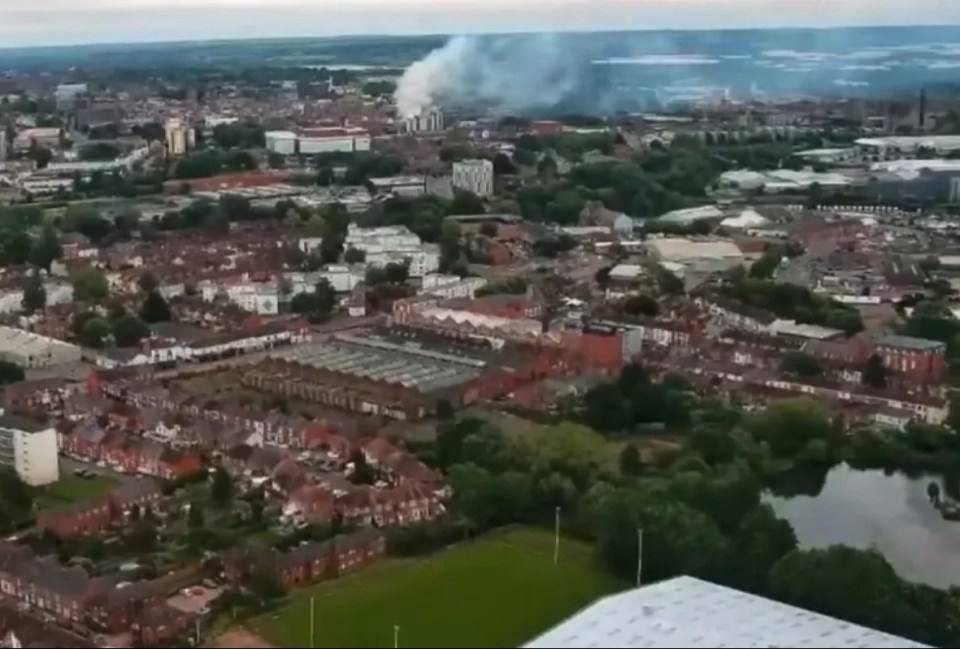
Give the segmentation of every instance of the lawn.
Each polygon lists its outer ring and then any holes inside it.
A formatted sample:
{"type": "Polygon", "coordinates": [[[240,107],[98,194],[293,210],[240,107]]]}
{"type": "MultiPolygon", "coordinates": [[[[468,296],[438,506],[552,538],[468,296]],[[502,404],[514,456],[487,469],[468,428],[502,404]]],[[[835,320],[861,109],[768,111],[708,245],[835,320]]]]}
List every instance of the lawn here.
{"type": "Polygon", "coordinates": [[[68,474],[61,477],[57,482],[37,490],[35,502],[37,509],[52,509],[79,502],[95,499],[104,495],[116,488],[119,484],[117,480],[106,476],[96,475],[89,477],[84,477],[68,474]]]}
{"type": "Polygon", "coordinates": [[[547,531],[519,528],[492,535],[423,560],[386,560],[359,573],[293,593],[292,601],[278,612],[254,620],[251,626],[269,641],[286,646],[309,647],[310,597],[315,597],[316,647],[388,647],[393,645],[394,625],[399,626],[399,645],[405,647],[517,647],[603,595],[617,590],[623,585],[595,568],[590,547],[567,538],[561,541],[560,566],[553,565],[553,535],[547,531]]]}

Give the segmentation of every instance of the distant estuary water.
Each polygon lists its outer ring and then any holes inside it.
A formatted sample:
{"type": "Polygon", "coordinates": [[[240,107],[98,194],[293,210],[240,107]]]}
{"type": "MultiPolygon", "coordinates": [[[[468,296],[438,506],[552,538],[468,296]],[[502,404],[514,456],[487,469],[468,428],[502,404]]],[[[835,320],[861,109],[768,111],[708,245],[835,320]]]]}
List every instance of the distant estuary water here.
{"type": "Polygon", "coordinates": [[[904,578],[942,588],[960,584],[960,523],[944,520],[928,499],[927,488],[931,480],[938,482],[946,495],[956,499],[960,494],[960,477],[926,475],[911,477],[901,473],[887,473],[881,470],[858,470],[840,464],[826,473],[805,471],[788,476],[764,496],[764,501],[770,504],[780,516],[792,523],[802,548],[816,548],[839,544],[865,549],[878,549],[904,578]]]}

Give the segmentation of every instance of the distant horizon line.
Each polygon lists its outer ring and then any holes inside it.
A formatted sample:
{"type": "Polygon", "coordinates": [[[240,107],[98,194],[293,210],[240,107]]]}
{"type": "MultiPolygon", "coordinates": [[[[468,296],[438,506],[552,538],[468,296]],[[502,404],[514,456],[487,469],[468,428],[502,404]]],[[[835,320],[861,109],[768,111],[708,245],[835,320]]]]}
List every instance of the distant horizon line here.
{"type": "Polygon", "coordinates": [[[936,24],[817,26],[716,27],[656,28],[557,30],[528,30],[455,33],[455,32],[391,33],[359,33],[332,35],[310,35],[268,36],[249,38],[203,38],[107,41],[95,41],[38,45],[21,45],[7,46],[0,44],[0,52],[31,50],[47,50],[110,47],[160,46],[167,45],[246,43],[280,41],[312,41],[358,39],[408,39],[451,38],[459,36],[482,36],[554,34],[617,34],[655,32],[680,33],[705,32],[762,32],[766,31],[793,32],[876,30],[902,30],[906,29],[929,30],[941,30],[960,29],[960,23],[936,24]]]}

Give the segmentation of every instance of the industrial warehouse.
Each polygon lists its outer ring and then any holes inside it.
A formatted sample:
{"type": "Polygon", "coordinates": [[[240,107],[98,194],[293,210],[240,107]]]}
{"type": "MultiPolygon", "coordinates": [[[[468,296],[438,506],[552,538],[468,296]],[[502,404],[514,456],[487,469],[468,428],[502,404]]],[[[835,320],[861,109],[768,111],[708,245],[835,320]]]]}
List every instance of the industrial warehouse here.
{"type": "Polygon", "coordinates": [[[494,342],[480,338],[452,338],[441,333],[401,326],[381,329],[362,336],[346,334],[337,335],[329,344],[295,347],[273,355],[244,374],[243,384],[263,391],[296,397],[356,412],[381,415],[395,419],[419,419],[431,413],[438,400],[445,399],[454,404],[470,403],[482,398],[493,398],[507,394],[519,385],[559,371],[565,366],[563,350],[559,345],[494,342]]]}
{"type": "Polygon", "coordinates": [[[81,358],[81,347],[53,338],[6,326],[0,326],[0,359],[17,365],[25,369],[44,368],[79,362],[81,358]]]}

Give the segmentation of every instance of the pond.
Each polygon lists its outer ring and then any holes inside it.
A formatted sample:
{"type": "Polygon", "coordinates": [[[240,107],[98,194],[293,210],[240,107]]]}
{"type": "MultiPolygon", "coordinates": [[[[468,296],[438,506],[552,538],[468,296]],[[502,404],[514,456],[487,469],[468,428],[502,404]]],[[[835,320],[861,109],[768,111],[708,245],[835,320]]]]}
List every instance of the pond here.
{"type": "Polygon", "coordinates": [[[777,482],[763,497],[780,515],[792,524],[802,548],[825,547],[836,543],[866,549],[878,549],[904,578],[940,587],[960,585],[960,523],[944,520],[928,499],[927,486],[935,480],[949,498],[960,499],[960,480],[959,476],[908,475],[877,470],[857,470],[843,463],[828,470],[793,472],[777,482]]]}

